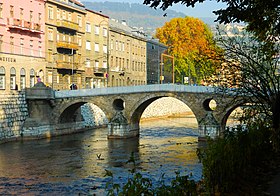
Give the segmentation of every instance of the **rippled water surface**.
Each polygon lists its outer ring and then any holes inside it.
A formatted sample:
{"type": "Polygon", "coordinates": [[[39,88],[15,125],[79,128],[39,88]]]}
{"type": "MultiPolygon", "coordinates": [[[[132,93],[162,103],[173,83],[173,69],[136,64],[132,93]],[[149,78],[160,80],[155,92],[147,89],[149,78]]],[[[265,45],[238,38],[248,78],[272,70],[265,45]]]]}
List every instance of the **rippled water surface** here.
{"type": "Polygon", "coordinates": [[[181,174],[188,174],[192,173],[193,178],[197,180],[201,178],[201,165],[198,161],[196,154],[196,150],[198,146],[197,135],[193,128],[195,127],[193,119],[187,118],[170,118],[154,121],[149,121],[141,123],[140,138],[121,140],[107,140],[107,128],[96,129],[82,133],[48,139],[33,141],[13,142],[0,145],[0,195],[79,195],[89,195],[93,194],[100,195],[106,195],[104,188],[109,178],[105,176],[105,169],[113,172],[115,183],[124,183],[130,175],[129,169],[132,169],[132,164],[126,164],[133,151],[137,166],[137,170],[146,177],[151,178],[155,184],[159,181],[161,175],[165,174],[164,180],[168,183],[170,179],[175,177],[175,171],[180,171],[181,174]]]}

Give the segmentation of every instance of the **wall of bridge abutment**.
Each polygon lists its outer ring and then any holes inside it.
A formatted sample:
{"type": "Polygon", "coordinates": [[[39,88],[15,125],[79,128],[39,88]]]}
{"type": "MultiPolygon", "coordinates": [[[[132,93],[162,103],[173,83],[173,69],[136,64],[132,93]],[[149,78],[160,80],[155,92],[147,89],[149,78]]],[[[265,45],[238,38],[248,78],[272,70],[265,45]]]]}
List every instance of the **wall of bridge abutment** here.
{"type": "Polygon", "coordinates": [[[22,127],[25,121],[28,116],[28,109],[25,97],[25,93],[24,92],[16,91],[11,91],[9,92],[4,92],[0,94],[0,143],[6,142],[9,141],[16,140],[21,136],[22,132],[22,127]]]}

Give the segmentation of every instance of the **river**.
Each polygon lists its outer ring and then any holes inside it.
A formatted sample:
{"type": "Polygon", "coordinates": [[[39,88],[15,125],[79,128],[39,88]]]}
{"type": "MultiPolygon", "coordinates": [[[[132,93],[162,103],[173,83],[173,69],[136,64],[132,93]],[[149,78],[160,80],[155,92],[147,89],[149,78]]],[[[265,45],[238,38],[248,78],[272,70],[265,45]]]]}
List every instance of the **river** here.
{"type": "Polygon", "coordinates": [[[81,133],[33,141],[24,141],[12,142],[0,145],[0,195],[101,195],[105,195],[104,188],[110,177],[104,177],[105,173],[105,169],[111,171],[113,174],[114,183],[121,183],[126,182],[127,178],[131,175],[129,171],[132,167],[132,163],[127,163],[133,151],[136,162],[137,171],[153,180],[154,184],[158,183],[163,173],[165,182],[168,183],[175,177],[175,171],[179,171],[181,175],[192,174],[192,179],[200,180],[202,172],[202,167],[197,158],[196,154],[196,150],[199,144],[197,141],[197,133],[193,130],[197,126],[194,119],[185,117],[186,118],[168,118],[141,122],[140,138],[121,140],[107,140],[107,129],[103,128],[95,129],[81,133]]]}

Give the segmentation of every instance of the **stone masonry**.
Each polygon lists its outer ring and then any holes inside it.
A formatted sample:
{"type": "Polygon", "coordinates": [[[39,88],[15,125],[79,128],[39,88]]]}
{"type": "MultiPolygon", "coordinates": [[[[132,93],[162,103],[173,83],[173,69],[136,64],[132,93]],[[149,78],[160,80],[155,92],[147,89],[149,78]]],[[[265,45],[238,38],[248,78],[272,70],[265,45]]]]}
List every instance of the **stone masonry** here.
{"type": "Polygon", "coordinates": [[[0,94],[0,143],[12,140],[15,140],[21,136],[21,133],[22,127],[28,115],[28,110],[26,101],[24,93],[16,91],[11,91],[13,92],[0,94]]]}

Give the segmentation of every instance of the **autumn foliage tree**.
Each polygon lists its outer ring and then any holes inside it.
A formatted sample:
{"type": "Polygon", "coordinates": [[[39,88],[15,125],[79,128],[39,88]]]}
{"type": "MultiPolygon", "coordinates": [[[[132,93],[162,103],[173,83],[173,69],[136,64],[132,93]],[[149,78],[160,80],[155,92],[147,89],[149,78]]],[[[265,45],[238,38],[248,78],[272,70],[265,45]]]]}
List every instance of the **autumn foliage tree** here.
{"type": "MultiPolygon", "coordinates": [[[[226,4],[226,8],[213,11],[217,16],[216,21],[223,24],[233,23],[240,22],[245,22],[247,25],[247,30],[253,33],[257,37],[262,40],[267,40],[268,37],[276,38],[280,36],[280,11],[279,0],[212,0],[218,2],[222,2],[226,4]]],[[[194,7],[198,4],[208,0],[143,0],[144,4],[149,5],[154,8],[160,7],[161,9],[165,10],[169,7],[177,3],[180,3],[188,7],[194,7]]]]}
{"type": "Polygon", "coordinates": [[[205,23],[200,20],[196,18],[188,17],[183,18],[175,18],[168,22],[162,27],[157,29],[156,36],[160,41],[168,46],[168,53],[175,57],[175,68],[176,82],[182,82],[182,76],[190,77],[192,83],[199,83],[205,78],[215,72],[217,65],[219,65],[219,61],[216,60],[221,51],[217,46],[214,41],[212,32],[205,23]]]}

